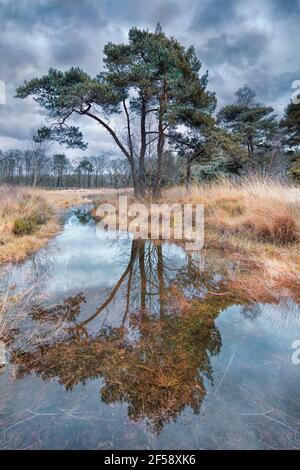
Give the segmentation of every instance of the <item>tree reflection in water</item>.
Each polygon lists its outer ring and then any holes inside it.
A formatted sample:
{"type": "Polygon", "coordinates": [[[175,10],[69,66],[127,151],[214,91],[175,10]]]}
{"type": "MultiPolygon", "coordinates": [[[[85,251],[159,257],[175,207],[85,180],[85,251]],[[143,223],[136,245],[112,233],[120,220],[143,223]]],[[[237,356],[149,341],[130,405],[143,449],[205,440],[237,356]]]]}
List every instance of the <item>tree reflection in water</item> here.
{"type": "Polygon", "coordinates": [[[206,393],[205,380],[214,381],[210,357],[219,353],[221,348],[221,336],[214,322],[220,310],[233,303],[233,299],[227,296],[203,295],[208,291],[217,289],[213,272],[200,273],[193,259],[190,255],[186,266],[174,269],[164,255],[162,244],[133,240],[130,259],[125,270],[103,303],[87,319],[79,320],[81,308],[85,301],[84,295],[80,293],[53,307],[34,306],[31,311],[31,317],[37,325],[48,324],[55,328],[58,322],[64,322],[64,334],[49,337],[48,341],[41,343],[35,338],[30,348],[13,348],[11,361],[16,367],[17,378],[34,372],[44,380],[55,378],[70,391],[78,383],[84,384],[91,379],[102,378],[101,398],[104,403],[126,403],[129,417],[134,421],[146,419],[153,431],[159,432],[167,422],[175,418],[188,406],[198,413],[206,393]],[[88,326],[112,304],[117,294],[124,296],[122,315],[119,326],[104,326],[95,334],[89,332],[88,326]]]}

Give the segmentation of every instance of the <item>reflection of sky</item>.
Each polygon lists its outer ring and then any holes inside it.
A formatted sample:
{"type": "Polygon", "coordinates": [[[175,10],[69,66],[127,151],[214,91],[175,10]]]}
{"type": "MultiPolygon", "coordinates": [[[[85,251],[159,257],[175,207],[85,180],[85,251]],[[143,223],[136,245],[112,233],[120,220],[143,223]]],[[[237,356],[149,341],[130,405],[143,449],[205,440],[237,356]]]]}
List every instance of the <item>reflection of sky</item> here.
{"type": "Polygon", "coordinates": [[[94,225],[90,224],[86,225],[82,225],[78,223],[68,223],[62,234],[56,238],[57,248],[48,286],[50,291],[54,289],[57,293],[68,289],[77,290],[102,286],[103,287],[112,287],[120,275],[130,255],[130,241],[123,241],[119,244],[111,240],[99,240],[96,236],[96,230],[94,225]]]}
{"type": "Polygon", "coordinates": [[[227,338],[231,339],[225,342],[217,365],[213,361],[216,377],[220,367],[222,375],[229,364],[227,384],[222,391],[223,397],[229,402],[232,409],[240,407],[240,411],[254,413],[267,411],[266,405],[267,397],[265,391],[269,390],[270,400],[272,396],[274,407],[279,406],[281,411],[287,411],[290,404],[289,400],[285,403],[285,396],[290,382],[300,377],[299,370],[292,362],[291,357],[293,352],[292,344],[295,339],[300,338],[300,308],[290,300],[285,304],[276,305],[259,303],[255,305],[255,314],[251,317],[251,306],[231,306],[223,311],[216,320],[216,324],[220,330],[223,340],[227,338]],[[239,390],[240,395],[248,396],[244,403],[244,409],[241,410],[241,404],[236,402],[233,397],[231,387],[235,383],[236,394],[239,390]],[[298,328],[295,328],[295,320],[298,320],[298,328]]]}
{"type": "MultiPolygon", "coordinates": [[[[151,435],[143,423],[134,423],[127,417],[127,403],[118,403],[108,406],[101,400],[99,392],[104,384],[101,377],[81,383],[68,392],[56,380],[44,381],[34,375],[12,382],[9,368],[0,378],[0,392],[9,404],[6,426],[12,425],[8,434],[2,433],[3,443],[8,440],[11,447],[25,447],[33,444],[32,435],[36,436],[38,446],[48,448],[99,448],[99,442],[106,448],[171,448],[248,448],[288,448],[293,445],[299,446],[299,391],[300,367],[291,363],[292,342],[300,337],[300,308],[290,300],[276,305],[265,304],[233,305],[221,311],[215,322],[221,336],[222,346],[219,354],[210,357],[214,382],[205,379],[204,383],[207,393],[199,414],[194,416],[188,407],[177,417],[176,421],[166,425],[160,435],[151,435]],[[45,413],[42,424],[30,412],[45,413]],[[48,417],[47,412],[56,417],[55,422],[48,417]],[[130,438],[134,433],[136,441],[131,442],[130,438]]],[[[72,216],[67,219],[63,230],[49,245],[30,260],[16,269],[15,284],[31,272],[32,286],[45,274],[45,291],[52,293],[52,302],[57,294],[64,298],[66,289],[75,293],[86,291],[88,304],[83,307],[84,313],[91,315],[101,302],[101,292],[106,287],[112,288],[126,269],[130,256],[131,240],[106,240],[97,238],[94,223],[80,224],[76,217],[72,216]]],[[[165,243],[162,250],[166,265],[175,276],[176,269],[185,265],[187,259],[186,254],[181,248],[173,244],[165,243]]],[[[106,314],[97,318],[91,329],[98,332],[103,323],[119,327],[120,317],[124,312],[121,296],[117,296],[106,314]]],[[[135,330],[129,337],[132,342],[139,336],[135,330]]],[[[156,353],[159,359],[159,349],[156,353]]]]}
{"type": "MultiPolygon", "coordinates": [[[[57,250],[52,261],[53,266],[48,284],[49,291],[54,291],[58,294],[69,289],[81,291],[86,289],[113,287],[116,282],[125,269],[130,257],[131,245],[131,239],[115,240],[108,239],[104,236],[99,238],[99,231],[96,232],[96,226],[92,223],[84,225],[79,223],[75,216],[71,216],[65,225],[63,232],[56,239],[56,246],[57,250]]],[[[176,265],[181,264],[186,260],[186,255],[182,249],[177,246],[170,244],[165,244],[163,251],[165,256],[176,265]]]]}
{"type": "Polygon", "coordinates": [[[177,263],[181,265],[185,263],[187,258],[187,255],[185,251],[177,245],[175,244],[169,243],[165,243],[163,249],[163,253],[169,260],[173,260],[175,264],[176,263],[177,263]]]}

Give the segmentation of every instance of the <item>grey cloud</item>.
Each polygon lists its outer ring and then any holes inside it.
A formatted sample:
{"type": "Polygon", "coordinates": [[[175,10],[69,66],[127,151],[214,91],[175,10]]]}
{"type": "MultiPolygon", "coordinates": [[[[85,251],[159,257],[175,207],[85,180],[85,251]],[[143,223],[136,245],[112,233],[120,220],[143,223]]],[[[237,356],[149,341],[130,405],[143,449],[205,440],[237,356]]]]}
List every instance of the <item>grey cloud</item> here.
{"type": "MultiPolygon", "coordinates": [[[[46,73],[50,66],[65,69],[73,65],[81,67],[94,76],[101,68],[101,55],[105,44],[109,41],[126,41],[126,35],[130,25],[153,29],[158,20],[167,33],[179,38],[187,46],[194,43],[204,69],[208,68],[210,77],[209,88],[216,93],[220,106],[232,101],[237,88],[248,83],[256,89],[259,100],[278,107],[277,111],[281,112],[290,95],[292,81],[300,78],[299,62],[297,52],[300,10],[299,0],[253,0],[249,2],[241,0],[128,0],[0,0],[0,80],[5,80],[9,86],[8,106],[0,106],[0,148],[13,141],[26,143],[31,127],[43,122],[45,115],[31,101],[13,100],[14,88],[25,80],[46,73]],[[280,58],[277,51],[280,47],[280,58]]],[[[82,120],[78,122],[89,145],[87,154],[99,151],[112,145],[108,135],[88,121],[82,120]]],[[[67,153],[73,156],[82,154],[73,149],[67,153]]]]}
{"type": "Polygon", "coordinates": [[[0,25],[4,28],[8,28],[15,25],[24,29],[33,28],[41,24],[46,25],[51,28],[57,28],[56,32],[60,34],[60,28],[65,29],[65,28],[76,27],[80,30],[85,28],[92,29],[103,28],[110,22],[122,22],[129,21],[131,25],[136,22],[151,23],[153,27],[158,20],[167,23],[182,11],[183,6],[181,2],[174,0],[155,0],[148,2],[137,0],[126,1],[122,0],[26,0],[0,0],[2,15],[1,13],[0,25]]]}
{"type": "Polygon", "coordinates": [[[66,25],[71,25],[79,27],[87,27],[104,26],[104,22],[102,16],[102,1],[92,0],[8,0],[1,0],[1,26],[8,28],[16,25],[24,29],[33,28],[39,24],[45,25],[49,27],[56,28],[64,27],[66,25]]]}
{"type": "Polygon", "coordinates": [[[122,22],[127,21],[132,25],[138,25],[135,23],[139,22],[143,24],[147,23],[153,28],[158,21],[162,22],[164,27],[165,26],[170,23],[174,17],[178,16],[182,11],[184,7],[184,2],[172,0],[155,0],[149,1],[133,0],[125,2],[122,0],[116,0],[110,1],[108,0],[104,2],[105,4],[104,12],[107,18],[111,18],[115,21],[116,19],[122,22]]]}
{"type": "Polygon", "coordinates": [[[263,33],[255,31],[249,31],[244,33],[232,34],[221,34],[220,36],[209,39],[201,51],[203,59],[209,65],[213,65],[227,63],[242,67],[249,66],[257,61],[257,60],[264,52],[267,47],[268,41],[267,35],[263,33]]]}
{"type": "Polygon", "coordinates": [[[24,79],[24,70],[28,64],[35,65],[36,63],[36,57],[34,52],[24,46],[15,44],[7,43],[6,44],[5,40],[0,42],[0,66],[1,74],[0,79],[6,82],[17,81],[15,80],[24,79]]]}
{"type": "Polygon", "coordinates": [[[86,39],[87,38],[82,37],[75,33],[70,33],[66,39],[61,36],[54,39],[51,45],[51,58],[57,67],[62,66],[65,68],[76,65],[80,64],[88,58],[91,58],[93,51],[86,39]]]}
{"type": "Polygon", "coordinates": [[[237,1],[233,0],[208,0],[205,2],[197,2],[198,5],[196,9],[195,14],[191,24],[191,28],[200,32],[209,28],[218,29],[225,23],[230,23],[237,20],[237,14],[236,9],[237,1]]]}
{"type": "Polygon", "coordinates": [[[271,8],[273,12],[273,16],[278,18],[279,20],[283,17],[288,17],[292,16],[293,18],[297,17],[299,21],[300,13],[300,1],[298,0],[269,0],[269,7],[271,8]]]}
{"type": "Polygon", "coordinates": [[[258,95],[262,97],[266,101],[271,102],[277,98],[283,95],[291,97],[293,91],[292,86],[293,81],[300,79],[300,68],[293,72],[283,72],[279,74],[275,75],[271,75],[267,73],[265,69],[257,69],[253,71],[253,82],[254,86],[257,91],[258,95]]]}

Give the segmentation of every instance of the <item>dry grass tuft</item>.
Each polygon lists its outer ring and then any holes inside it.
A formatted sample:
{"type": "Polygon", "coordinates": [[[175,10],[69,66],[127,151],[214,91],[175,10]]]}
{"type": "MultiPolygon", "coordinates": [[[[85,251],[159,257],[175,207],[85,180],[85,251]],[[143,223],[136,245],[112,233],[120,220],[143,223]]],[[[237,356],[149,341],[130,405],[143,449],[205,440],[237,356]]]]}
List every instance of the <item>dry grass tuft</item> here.
{"type": "MultiPolygon", "coordinates": [[[[24,260],[30,254],[44,246],[57,232],[60,226],[57,215],[63,210],[71,206],[92,202],[96,195],[110,197],[114,197],[119,191],[111,189],[80,189],[58,190],[50,190],[33,188],[15,187],[4,185],[0,187],[0,264],[20,262],[24,260]]],[[[129,194],[132,190],[126,190],[129,194]]]]}
{"type": "Polygon", "coordinates": [[[300,189],[267,179],[249,178],[239,182],[233,182],[224,178],[214,183],[193,187],[190,193],[186,195],[185,188],[180,187],[165,191],[163,198],[166,202],[197,203],[205,204],[205,240],[208,247],[220,247],[236,254],[240,260],[249,264],[251,268],[246,276],[241,276],[235,281],[235,285],[243,290],[249,297],[261,299],[278,290],[288,289],[295,299],[300,300],[300,189]]]}
{"type": "Polygon", "coordinates": [[[29,254],[41,246],[41,241],[52,235],[57,224],[53,221],[53,212],[45,200],[40,195],[38,190],[7,186],[0,186],[0,264],[7,262],[17,262],[22,260],[29,254]]]}
{"type": "Polygon", "coordinates": [[[168,202],[176,201],[184,203],[202,203],[205,207],[206,222],[207,230],[214,229],[220,236],[227,235],[229,241],[231,235],[238,235],[242,238],[254,243],[261,242],[282,245],[298,242],[299,237],[300,221],[300,189],[294,188],[272,181],[256,179],[249,179],[236,183],[223,178],[214,183],[195,186],[189,194],[185,194],[184,188],[174,188],[165,192],[163,197],[168,202]]]}
{"type": "Polygon", "coordinates": [[[40,189],[39,193],[49,204],[52,207],[60,209],[65,209],[71,206],[74,206],[82,204],[91,203],[96,199],[98,199],[102,202],[106,199],[110,201],[115,198],[121,192],[129,195],[133,194],[131,188],[127,188],[120,190],[108,188],[90,189],[81,188],[83,189],[60,189],[56,190],[50,189],[40,189]]]}

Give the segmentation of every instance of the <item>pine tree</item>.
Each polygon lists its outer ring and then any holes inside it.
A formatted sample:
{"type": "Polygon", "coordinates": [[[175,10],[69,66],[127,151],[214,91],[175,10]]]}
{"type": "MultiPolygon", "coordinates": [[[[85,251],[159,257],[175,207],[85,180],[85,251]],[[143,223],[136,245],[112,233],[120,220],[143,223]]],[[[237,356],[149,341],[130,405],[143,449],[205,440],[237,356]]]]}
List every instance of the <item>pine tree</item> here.
{"type": "Polygon", "coordinates": [[[285,142],[289,147],[296,148],[300,147],[300,104],[295,104],[291,102],[285,109],[284,116],[281,122],[281,125],[286,134],[285,142]]]}
{"type": "Polygon", "coordinates": [[[70,146],[83,145],[82,136],[78,128],[69,125],[69,121],[76,116],[88,118],[104,128],[110,135],[113,141],[129,162],[136,196],[141,198],[149,188],[145,170],[147,154],[156,156],[155,175],[151,189],[155,196],[159,196],[162,180],[163,159],[169,139],[169,133],[181,125],[193,126],[195,122],[201,122],[215,107],[215,96],[206,90],[208,75],[199,76],[201,64],[197,58],[193,47],[186,49],[176,39],[167,37],[158,24],[155,33],[135,28],[130,29],[128,43],[122,44],[108,43],[104,49],[104,68],[94,79],[78,68],[73,68],[65,72],[50,69],[48,74],[40,78],[36,78],[19,87],[16,96],[20,98],[31,96],[45,109],[53,122],[51,127],[43,131],[45,135],[70,146]],[[122,113],[126,131],[118,132],[111,122],[111,117],[122,113]]]}
{"type": "Polygon", "coordinates": [[[218,115],[218,122],[226,129],[240,138],[241,144],[247,149],[248,157],[252,157],[257,151],[262,150],[266,151],[268,148],[268,144],[272,137],[277,132],[278,128],[275,114],[272,107],[265,106],[255,101],[255,93],[247,84],[244,87],[239,89],[235,94],[236,98],[236,103],[228,105],[221,109],[218,115]]]}

